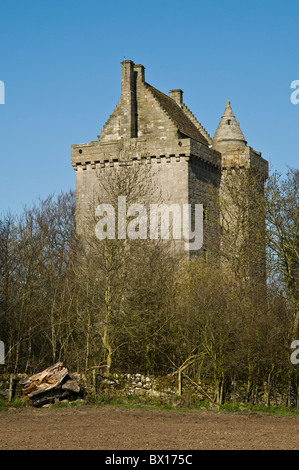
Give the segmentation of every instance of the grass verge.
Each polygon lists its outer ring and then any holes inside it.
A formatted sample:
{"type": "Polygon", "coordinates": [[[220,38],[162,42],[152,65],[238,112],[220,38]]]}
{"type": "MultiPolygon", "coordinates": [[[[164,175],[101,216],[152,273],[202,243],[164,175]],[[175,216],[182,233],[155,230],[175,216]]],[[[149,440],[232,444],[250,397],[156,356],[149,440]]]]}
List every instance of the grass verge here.
{"type": "MultiPolygon", "coordinates": [[[[86,400],[74,401],[64,401],[50,406],[50,409],[71,408],[78,406],[83,406],[87,405],[101,407],[107,406],[120,407],[124,409],[164,410],[169,410],[187,412],[202,410],[204,409],[218,412],[250,414],[255,413],[259,413],[276,416],[299,417],[299,409],[292,407],[256,405],[240,403],[227,403],[221,405],[200,400],[197,402],[190,403],[182,398],[176,398],[167,401],[161,397],[133,396],[135,395],[124,396],[120,396],[103,394],[97,397],[90,397],[86,400]]],[[[0,399],[0,411],[7,411],[11,409],[17,409],[29,406],[25,399],[15,399],[10,402],[4,399],[0,399]]]]}

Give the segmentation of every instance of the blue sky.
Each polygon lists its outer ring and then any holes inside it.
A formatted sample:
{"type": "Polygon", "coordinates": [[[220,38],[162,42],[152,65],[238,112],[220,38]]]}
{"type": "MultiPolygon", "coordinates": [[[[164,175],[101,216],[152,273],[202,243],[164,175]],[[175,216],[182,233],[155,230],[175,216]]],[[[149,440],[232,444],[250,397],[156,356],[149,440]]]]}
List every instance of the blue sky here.
{"type": "Polygon", "coordinates": [[[75,174],[70,163],[70,146],[74,143],[85,143],[95,139],[120,98],[120,62],[125,58],[146,66],[146,81],[167,94],[170,89],[181,88],[184,92],[184,101],[211,135],[214,134],[228,98],[250,147],[262,152],[263,157],[269,160],[272,169],[285,173],[288,167],[298,167],[299,153],[299,106],[291,103],[291,82],[299,79],[299,1],[253,0],[249,1],[219,0],[200,1],[194,0],[109,1],[95,0],[0,0],[0,79],[5,85],[5,104],[0,105],[0,213],[9,209],[18,212],[24,206],[48,195],[75,187],[75,174]]]}

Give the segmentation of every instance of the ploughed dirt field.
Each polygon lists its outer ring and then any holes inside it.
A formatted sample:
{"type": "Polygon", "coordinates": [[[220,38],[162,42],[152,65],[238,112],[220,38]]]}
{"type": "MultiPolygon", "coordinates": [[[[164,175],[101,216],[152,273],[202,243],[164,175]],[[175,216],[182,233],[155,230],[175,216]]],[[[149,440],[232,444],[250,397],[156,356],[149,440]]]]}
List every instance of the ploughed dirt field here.
{"type": "Polygon", "coordinates": [[[270,416],[266,414],[250,413],[233,413],[217,412],[210,410],[186,411],[131,409],[112,407],[78,406],[73,408],[45,408],[41,409],[23,408],[0,412],[0,450],[9,450],[114,450],[224,450],[253,449],[260,450],[280,449],[284,450],[299,449],[299,418],[270,416]]]}

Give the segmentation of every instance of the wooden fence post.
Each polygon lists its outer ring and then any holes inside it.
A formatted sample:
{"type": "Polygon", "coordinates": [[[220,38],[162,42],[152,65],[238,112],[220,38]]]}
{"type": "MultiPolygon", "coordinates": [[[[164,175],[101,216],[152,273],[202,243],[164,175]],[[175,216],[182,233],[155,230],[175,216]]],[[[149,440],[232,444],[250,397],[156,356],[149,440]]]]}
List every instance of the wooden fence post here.
{"type": "Polygon", "coordinates": [[[96,383],[96,371],[94,368],[92,371],[92,375],[93,391],[94,397],[96,397],[97,390],[96,383]]]}
{"type": "Polygon", "coordinates": [[[178,371],[178,395],[181,396],[182,394],[182,376],[180,368],[178,371]]]}
{"type": "Polygon", "coordinates": [[[10,374],[9,390],[8,395],[8,401],[10,402],[12,401],[13,391],[14,378],[14,374],[10,374]]]}

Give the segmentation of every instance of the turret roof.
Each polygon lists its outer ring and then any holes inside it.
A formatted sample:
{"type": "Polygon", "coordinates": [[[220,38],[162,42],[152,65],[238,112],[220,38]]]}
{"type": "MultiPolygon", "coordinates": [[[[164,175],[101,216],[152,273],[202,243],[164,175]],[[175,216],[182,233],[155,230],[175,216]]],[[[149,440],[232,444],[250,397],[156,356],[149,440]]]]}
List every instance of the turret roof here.
{"type": "Polygon", "coordinates": [[[213,145],[218,143],[227,141],[234,142],[239,145],[246,145],[247,143],[243,134],[240,128],[239,123],[236,119],[234,115],[229,101],[227,100],[225,109],[222,117],[213,138],[213,145]]]}

